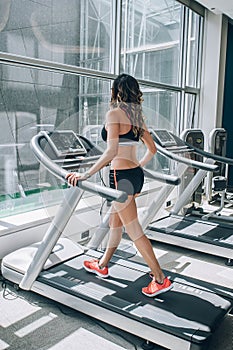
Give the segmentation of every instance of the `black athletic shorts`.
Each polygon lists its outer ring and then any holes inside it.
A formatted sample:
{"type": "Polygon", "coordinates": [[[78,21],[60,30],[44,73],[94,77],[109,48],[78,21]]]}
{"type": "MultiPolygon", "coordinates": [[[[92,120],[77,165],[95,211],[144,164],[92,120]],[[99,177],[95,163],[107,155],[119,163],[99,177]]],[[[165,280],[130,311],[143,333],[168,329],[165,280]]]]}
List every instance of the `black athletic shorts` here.
{"type": "Polygon", "coordinates": [[[112,169],[110,171],[109,176],[109,180],[110,188],[111,188],[126,192],[129,195],[133,195],[138,194],[141,192],[144,182],[144,173],[141,167],[135,167],[137,168],[123,169],[118,170],[112,169]]]}

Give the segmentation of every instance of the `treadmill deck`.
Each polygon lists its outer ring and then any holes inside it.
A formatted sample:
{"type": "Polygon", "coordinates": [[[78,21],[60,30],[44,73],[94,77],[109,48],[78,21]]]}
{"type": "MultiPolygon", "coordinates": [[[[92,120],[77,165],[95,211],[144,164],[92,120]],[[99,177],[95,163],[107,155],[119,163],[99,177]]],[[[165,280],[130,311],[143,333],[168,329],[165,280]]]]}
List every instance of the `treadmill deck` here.
{"type": "MultiPolygon", "coordinates": [[[[153,231],[170,235],[175,235],[181,237],[195,240],[221,247],[225,248],[229,248],[233,250],[233,236],[232,231],[229,227],[212,222],[206,221],[201,221],[201,220],[191,216],[185,217],[173,215],[158,220],[152,223],[148,226],[148,230],[151,230],[153,236],[153,231]]],[[[233,252],[232,257],[233,259],[233,252]]]]}
{"type": "Polygon", "coordinates": [[[82,266],[84,260],[99,257],[100,253],[93,251],[88,252],[62,264],[42,272],[39,277],[38,281],[89,302],[122,315],[170,334],[197,344],[202,344],[209,338],[225,315],[229,312],[232,307],[233,299],[233,292],[229,290],[225,296],[221,296],[216,293],[215,286],[186,277],[175,274],[169,273],[174,284],[172,290],[159,295],[155,298],[151,298],[144,296],[141,292],[141,288],[147,285],[150,281],[147,267],[137,263],[122,259],[113,258],[114,264],[109,264],[109,270],[110,276],[106,279],[102,279],[93,274],[86,272],[82,266]],[[226,298],[231,293],[231,299],[226,298]]]}

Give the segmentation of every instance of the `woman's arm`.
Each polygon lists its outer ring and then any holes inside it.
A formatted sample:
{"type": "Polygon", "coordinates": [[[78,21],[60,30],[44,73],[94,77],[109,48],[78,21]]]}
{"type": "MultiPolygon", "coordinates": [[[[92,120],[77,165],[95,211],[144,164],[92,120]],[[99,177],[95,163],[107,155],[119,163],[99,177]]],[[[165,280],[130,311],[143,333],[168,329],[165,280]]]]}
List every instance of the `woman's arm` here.
{"type": "Polygon", "coordinates": [[[146,152],[142,159],[139,162],[140,166],[145,166],[153,157],[156,154],[157,150],[156,146],[153,139],[148,130],[146,126],[144,124],[144,132],[142,137],[141,138],[147,148],[146,152]]]}
{"type": "Polygon", "coordinates": [[[119,140],[119,130],[120,126],[118,120],[118,115],[116,110],[108,112],[106,116],[106,126],[108,131],[107,144],[107,148],[101,156],[97,161],[88,171],[84,173],[72,172],[67,174],[66,179],[68,179],[68,183],[76,187],[77,181],[82,181],[87,179],[93,175],[105,166],[108,165],[117,154],[118,150],[119,140]]]}

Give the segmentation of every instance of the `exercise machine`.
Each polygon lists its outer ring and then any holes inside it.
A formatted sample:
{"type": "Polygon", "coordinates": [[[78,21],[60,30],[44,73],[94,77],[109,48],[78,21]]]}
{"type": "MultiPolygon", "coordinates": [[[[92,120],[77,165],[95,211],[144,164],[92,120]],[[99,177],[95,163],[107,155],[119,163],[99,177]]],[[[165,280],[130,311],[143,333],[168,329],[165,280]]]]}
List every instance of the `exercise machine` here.
{"type": "MultiPolygon", "coordinates": [[[[151,132],[159,152],[170,159],[174,160],[178,165],[182,164],[186,164],[198,170],[186,186],[167,216],[153,221],[149,218],[154,215],[159,205],[155,200],[150,209],[151,210],[150,217],[148,213],[143,220],[146,224],[148,237],[155,240],[210,254],[227,258],[227,264],[231,266],[233,257],[233,241],[232,226],[230,223],[214,222],[199,218],[191,214],[182,212],[185,206],[189,204],[194,192],[206,176],[209,171],[214,172],[219,168],[214,163],[219,162],[229,164],[233,164],[233,160],[225,157],[206,152],[201,149],[189,144],[167,130],[153,130],[152,128],[151,132]],[[197,161],[192,159],[193,152],[204,158],[203,162],[197,161]]],[[[162,188],[161,193],[168,193],[168,189],[162,188]]],[[[158,193],[159,199],[162,194],[158,193]]]]}
{"type": "MultiPolygon", "coordinates": [[[[192,215],[196,216],[204,220],[210,220],[216,222],[229,223],[229,222],[233,224],[233,218],[229,210],[226,216],[227,211],[223,212],[223,208],[229,208],[233,205],[233,201],[231,199],[231,195],[227,193],[228,181],[228,170],[229,164],[221,161],[217,161],[218,169],[213,172],[208,172],[205,180],[200,185],[200,201],[193,201],[192,215]],[[203,204],[207,204],[216,205],[214,210],[206,205],[204,209],[203,204]]],[[[225,157],[226,155],[226,148],[227,134],[225,129],[221,128],[215,128],[209,133],[208,144],[208,152],[218,156],[225,157]]],[[[190,134],[192,139],[196,136],[196,129],[187,129],[180,136],[182,139],[190,144],[189,139],[190,134]]],[[[204,134],[200,129],[198,133],[202,133],[202,151],[204,144],[204,134]]]]}
{"type": "MultiPolygon", "coordinates": [[[[199,129],[184,129],[180,135],[180,138],[186,142],[192,147],[194,147],[201,150],[204,150],[204,133],[199,129]]],[[[198,168],[191,166],[189,166],[183,176],[181,181],[181,185],[179,187],[179,191],[178,196],[181,195],[186,188],[189,183],[197,172],[198,168]]],[[[194,205],[199,205],[202,203],[203,191],[204,180],[199,183],[199,184],[193,193],[191,199],[190,197],[190,202],[196,204],[194,205]]],[[[191,152],[190,151],[189,156],[192,160],[203,162],[203,156],[197,153],[191,152]]],[[[212,175],[213,170],[207,173],[212,175]]]]}
{"type": "MultiPolygon", "coordinates": [[[[229,165],[222,163],[218,163],[219,167],[218,171],[212,174],[208,173],[205,189],[205,193],[207,202],[214,205],[218,205],[215,210],[206,214],[206,218],[220,219],[224,220],[223,209],[226,208],[232,208],[233,204],[233,194],[229,191],[228,187],[228,183],[229,165]]],[[[227,131],[223,128],[214,128],[210,133],[208,142],[209,152],[225,157],[226,156],[227,138],[227,131]]],[[[231,219],[233,224],[233,219],[229,216],[227,220],[231,219]]]]}
{"type": "MultiPolygon", "coordinates": [[[[223,163],[217,163],[220,168],[216,171],[207,175],[205,190],[206,198],[209,203],[212,203],[218,200],[219,202],[219,195],[218,191],[215,191],[216,187],[224,190],[224,186],[226,192],[227,183],[227,179],[228,165],[223,163]],[[223,180],[221,186],[218,181],[223,180]]],[[[227,134],[225,129],[221,128],[215,128],[209,133],[208,144],[208,151],[215,154],[225,157],[226,155],[226,150],[227,134]]]]}
{"type": "MultiPolygon", "coordinates": [[[[84,192],[88,191],[108,199],[123,202],[128,197],[125,193],[98,185],[88,181],[78,182],[78,187],[69,187],[65,192],[63,201],[42,241],[29,247],[22,248],[4,257],[1,268],[3,277],[16,284],[22,289],[29,290],[66,305],[99,320],[136,335],[166,348],[174,350],[206,350],[209,340],[223,319],[231,311],[233,304],[233,291],[227,288],[219,288],[219,286],[165,271],[171,278],[174,284],[173,289],[157,298],[148,298],[141,293],[141,288],[148,284],[148,267],[132,260],[127,260],[114,256],[110,264],[110,278],[102,279],[85,271],[82,266],[84,259],[99,258],[102,254],[97,250],[90,249],[86,251],[82,246],[64,238],[60,238],[63,230],[84,192]]],[[[64,181],[70,163],[73,169],[83,167],[97,159],[91,155],[95,149],[90,142],[70,131],[64,133],[61,131],[52,133],[41,132],[32,139],[32,148],[38,160],[54,175],[64,181]],[[85,144],[90,148],[88,153],[85,144]]]]}

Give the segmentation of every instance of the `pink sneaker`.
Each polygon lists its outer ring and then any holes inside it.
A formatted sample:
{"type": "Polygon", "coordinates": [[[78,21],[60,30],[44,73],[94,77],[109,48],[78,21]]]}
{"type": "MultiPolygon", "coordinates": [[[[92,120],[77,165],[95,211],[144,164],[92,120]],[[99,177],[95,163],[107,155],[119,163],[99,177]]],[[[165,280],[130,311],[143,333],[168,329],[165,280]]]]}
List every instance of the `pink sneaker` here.
{"type": "Polygon", "coordinates": [[[149,297],[153,297],[172,289],[173,285],[169,279],[167,278],[165,278],[163,284],[160,284],[156,282],[153,276],[152,275],[152,280],[148,285],[147,287],[142,288],[142,293],[147,296],[149,297]]]}
{"type": "Polygon", "coordinates": [[[84,261],[83,264],[84,269],[89,272],[94,273],[100,277],[105,278],[107,278],[109,276],[108,271],[108,267],[99,268],[99,261],[96,259],[94,259],[90,261],[84,261]]]}

